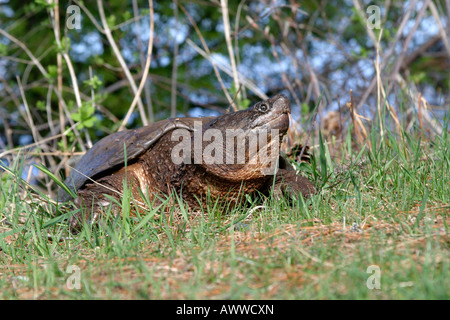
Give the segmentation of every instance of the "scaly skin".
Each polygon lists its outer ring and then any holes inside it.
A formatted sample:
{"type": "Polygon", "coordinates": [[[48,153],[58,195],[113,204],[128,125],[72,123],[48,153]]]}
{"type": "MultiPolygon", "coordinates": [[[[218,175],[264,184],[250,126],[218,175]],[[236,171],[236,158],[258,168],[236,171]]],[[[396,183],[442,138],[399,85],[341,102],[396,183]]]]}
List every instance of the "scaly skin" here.
{"type": "MultiPolygon", "coordinates": [[[[89,178],[74,178],[69,176],[67,181],[76,181],[74,187],[77,192],[76,205],[85,208],[84,213],[73,216],[69,222],[72,232],[76,234],[80,229],[83,218],[95,223],[104,208],[109,206],[111,202],[104,194],[120,199],[123,191],[123,183],[125,178],[134,198],[139,203],[142,193],[147,194],[150,200],[158,203],[158,194],[168,194],[173,191],[177,192],[192,209],[207,204],[206,198],[214,201],[219,198],[225,203],[237,205],[244,199],[243,195],[259,193],[268,194],[274,186],[274,194],[279,197],[286,193],[296,195],[301,194],[307,197],[315,192],[314,184],[286,169],[279,169],[275,176],[264,171],[274,166],[274,157],[278,159],[279,147],[282,139],[288,129],[290,108],[288,99],[283,95],[278,95],[272,98],[262,101],[245,110],[226,114],[218,117],[198,118],[182,118],[183,126],[173,126],[163,131],[154,132],[167,127],[166,123],[160,122],[133,131],[133,134],[126,133],[101,140],[81,159],[77,170],[89,176],[89,178]],[[184,128],[187,139],[182,141],[191,142],[185,150],[190,151],[181,163],[174,161],[173,154],[174,147],[180,146],[180,141],[172,137],[174,130],[184,128]],[[264,129],[268,139],[256,143],[249,133],[264,129]],[[95,162],[94,155],[108,152],[112,160],[108,164],[95,162]],[[127,168],[119,158],[125,142],[127,154],[133,155],[127,158],[127,168]],[[259,152],[275,156],[267,158],[253,157],[250,151],[252,146],[259,152]],[[239,130],[244,135],[228,138],[230,129],[239,130]],[[212,140],[202,134],[213,132],[215,145],[212,149],[212,140]],[[146,136],[154,140],[141,151],[146,136]],[[244,147],[246,151],[244,158],[239,158],[238,154],[244,147]],[[138,142],[129,143],[130,137],[137,137],[138,142]],[[209,162],[205,155],[214,157],[215,161],[209,162]],[[201,122],[201,131],[194,131],[201,122]],[[218,135],[224,138],[218,141],[218,135]],[[200,136],[200,143],[195,143],[200,136]],[[200,162],[197,155],[201,153],[200,162]],[[121,140],[121,136],[128,138],[121,140]],[[268,152],[265,148],[275,153],[268,152]]],[[[168,123],[174,120],[163,120],[168,123]]],[[[140,204],[145,207],[144,201],[140,204]]]]}

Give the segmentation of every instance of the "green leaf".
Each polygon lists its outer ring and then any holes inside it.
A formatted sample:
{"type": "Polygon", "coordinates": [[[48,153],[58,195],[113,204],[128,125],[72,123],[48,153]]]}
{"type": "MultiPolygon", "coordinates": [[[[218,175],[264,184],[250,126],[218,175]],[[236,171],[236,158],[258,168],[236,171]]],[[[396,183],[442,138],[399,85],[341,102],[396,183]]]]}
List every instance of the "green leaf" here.
{"type": "Polygon", "coordinates": [[[85,85],[94,88],[92,89],[97,89],[102,83],[102,82],[95,74],[92,79],[86,80],[84,82],[85,85]]]}
{"type": "Polygon", "coordinates": [[[58,73],[57,70],[58,72],[57,66],[55,65],[49,65],[48,68],[48,74],[49,78],[56,78],[58,73]]]}
{"type": "Polygon", "coordinates": [[[37,110],[44,111],[46,110],[46,105],[44,101],[39,100],[39,101],[36,102],[36,107],[39,109],[37,110]]]}
{"type": "Polygon", "coordinates": [[[90,117],[92,118],[86,119],[83,123],[83,125],[88,128],[92,128],[94,125],[96,121],[96,118],[94,117],[90,117]]]}
{"type": "Polygon", "coordinates": [[[310,109],[308,104],[304,102],[303,102],[301,106],[301,110],[302,114],[306,114],[309,112],[309,108],[310,109]]]}
{"type": "Polygon", "coordinates": [[[59,49],[64,52],[67,52],[70,48],[70,38],[66,37],[65,37],[61,39],[61,45],[59,49]]]}
{"type": "Polygon", "coordinates": [[[71,113],[71,117],[74,121],[79,122],[77,126],[78,129],[88,128],[92,128],[98,120],[96,116],[95,115],[95,106],[94,106],[92,101],[90,101],[82,104],[80,108],[75,113],[71,113]]]}
{"type": "Polygon", "coordinates": [[[35,0],[34,2],[38,5],[46,8],[50,8],[52,9],[56,7],[56,3],[54,1],[40,0],[35,0]]]}
{"type": "Polygon", "coordinates": [[[116,24],[116,20],[117,20],[115,16],[116,15],[111,15],[106,19],[107,21],[107,23],[110,28],[114,28],[116,24]]]}
{"type": "Polygon", "coordinates": [[[9,55],[7,54],[8,50],[8,46],[2,43],[0,43],[0,55],[5,56],[9,55]]]}

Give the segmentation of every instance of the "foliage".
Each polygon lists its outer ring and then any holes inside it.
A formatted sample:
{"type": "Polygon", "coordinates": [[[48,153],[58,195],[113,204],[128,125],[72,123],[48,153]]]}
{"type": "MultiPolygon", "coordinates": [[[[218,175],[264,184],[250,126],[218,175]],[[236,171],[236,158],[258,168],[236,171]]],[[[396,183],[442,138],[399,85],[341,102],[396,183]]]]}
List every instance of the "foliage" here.
{"type": "Polygon", "coordinates": [[[368,24],[368,1],[223,1],[95,1],[25,0],[0,3],[0,290],[1,299],[44,298],[151,298],[292,299],[305,298],[448,299],[449,287],[448,221],[449,207],[449,82],[448,5],[442,1],[378,1],[382,29],[371,29],[368,24]],[[59,177],[66,176],[77,157],[103,136],[127,127],[135,127],[172,116],[207,115],[249,107],[253,101],[282,92],[291,99],[293,120],[282,151],[305,144],[312,150],[310,165],[294,159],[294,167],[315,182],[320,193],[307,201],[301,198],[276,200],[269,196],[261,206],[250,199],[245,206],[225,213],[212,204],[200,212],[190,212],[177,195],[170,195],[158,207],[143,197],[149,209],[132,216],[135,203],[127,189],[117,205],[122,207],[123,216],[106,209],[99,226],[86,225],[76,238],[68,233],[67,220],[80,209],[69,203],[61,205],[51,200],[57,187],[67,188],[59,177]],[[375,265],[382,269],[382,290],[367,290],[367,267],[375,265]],[[82,287],[72,291],[68,286],[68,269],[74,265],[82,271],[82,287]],[[69,4],[80,9],[81,29],[69,27],[69,4]],[[147,61],[151,62],[147,79],[142,79],[147,61]],[[132,110],[134,97],[140,97],[132,110]]]}

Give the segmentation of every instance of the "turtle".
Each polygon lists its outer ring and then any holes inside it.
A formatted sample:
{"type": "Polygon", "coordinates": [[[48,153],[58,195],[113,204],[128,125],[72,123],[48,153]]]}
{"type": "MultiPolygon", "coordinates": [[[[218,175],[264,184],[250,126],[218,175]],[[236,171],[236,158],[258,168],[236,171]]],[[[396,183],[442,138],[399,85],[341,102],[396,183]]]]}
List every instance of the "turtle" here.
{"type": "Polygon", "coordinates": [[[69,222],[71,233],[80,232],[83,220],[95,224],[105,207],[113,206],[114,198],[118,199],[122,197],[124,185],[128,186],[134,199],[142,199],[142,195],[147,195],[148,199],[156,203],[161,199],[160,195],[167,195],[174,191],[193,209],[204,207],[207,201],[221,199],[236,206],[246,200],[242,195],[271,194],[280,197],[287,193],[307,197],[313,195],[316,191],[314,184],[304,177],[298,175],[280,153],[281,140],[289,128],[290,110],[290,100],[283,93],[258,102],[246,109],[228,113],[215,117],[187,117],[171,118],[159,121],[144,127],[116,132],[101,139],[80,158],[64,182],[76,195],[75,199],[61,187],[57,193],[57,201],[64,202],[74,200],[75,205],[84,208],[70,218],[69,222]]]}

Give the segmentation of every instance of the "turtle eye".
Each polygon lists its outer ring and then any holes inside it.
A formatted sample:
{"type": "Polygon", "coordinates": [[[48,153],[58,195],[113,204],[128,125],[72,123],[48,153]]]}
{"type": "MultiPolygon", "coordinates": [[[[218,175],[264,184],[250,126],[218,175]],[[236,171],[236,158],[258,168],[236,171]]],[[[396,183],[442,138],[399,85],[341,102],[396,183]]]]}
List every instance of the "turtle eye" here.
{"type": "Polygon", "coordinates": [[[257,107],[258,111],[259,111],[263,113],[265,113],[269,110],[269,106],[266,103],[262,103],[257,107]]]}

